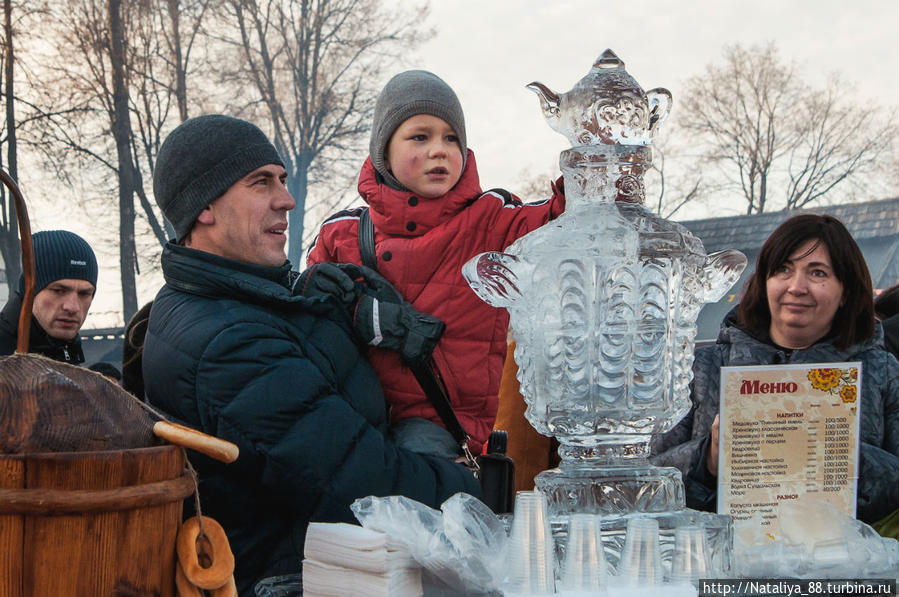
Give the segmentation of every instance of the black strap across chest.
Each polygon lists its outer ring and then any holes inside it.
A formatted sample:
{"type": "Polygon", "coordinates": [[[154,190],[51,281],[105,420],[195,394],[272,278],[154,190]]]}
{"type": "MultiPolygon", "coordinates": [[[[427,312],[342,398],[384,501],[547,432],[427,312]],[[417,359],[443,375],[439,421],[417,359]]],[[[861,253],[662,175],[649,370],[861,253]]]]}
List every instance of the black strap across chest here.
{"type": "Polygon", "coordinates": [[[368,207],[362,209],[362,213],[360,214],[358,235],[359,247],[363,265],[377,271],[377,265],[375,253],[374,238],[374,229],[368,207]]]}
{"type": "MultiPolygon", "coordinates": [[[[422,365],[408,365],[419,384],[447,429],[458,443],[464,452],[468,453],[468,442],[470,438],[462,426],[452,407],[445,384],[439,375],[434,362],[430,361],[422,365]]],[[[363,265],[377,271],[377,262],[374,243],[374,229],[368,207],[362,209],[359,220],[359,247],[363,265]]]]}

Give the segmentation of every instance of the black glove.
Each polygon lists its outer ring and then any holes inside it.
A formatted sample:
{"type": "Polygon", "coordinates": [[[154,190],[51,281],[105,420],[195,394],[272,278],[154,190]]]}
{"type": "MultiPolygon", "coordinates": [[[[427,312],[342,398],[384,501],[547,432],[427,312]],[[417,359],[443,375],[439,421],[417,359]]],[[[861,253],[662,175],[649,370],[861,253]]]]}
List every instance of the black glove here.
{"type": "Polygon", "coordinates": [[[336,297],[342,304],[349,305],[355,301],[358,293],[354,278],[359,274],[355,270],[356,266],[337,265],[332,263],[322,262],[311,266],[301,273],[294,282],[291,293],[295,296],[315,297],[324,295],[336,297]],[[345,272],[347,268],[349,273],[345,272]]]}
{"type": "Polygon", "coordinates": [[[391,349],[399,352],[407,364],[421,364],[427,362],[445,328],[445,324],[435,317],[418,311],[405,301],[392,285],[378,273],[364,266],[359,266],[359,271],[366,284],[361,293],[357,302],[353,318],[353,325],[358,337],[368,345],[391,349]]]}

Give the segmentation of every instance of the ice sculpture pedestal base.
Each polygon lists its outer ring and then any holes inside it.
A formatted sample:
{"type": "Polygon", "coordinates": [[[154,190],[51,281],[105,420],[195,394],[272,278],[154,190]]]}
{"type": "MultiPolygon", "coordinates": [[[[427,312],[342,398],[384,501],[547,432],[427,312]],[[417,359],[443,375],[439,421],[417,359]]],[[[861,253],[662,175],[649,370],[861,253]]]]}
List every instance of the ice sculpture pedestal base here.
{"type": "MultiPolygon", "coordinates": [[[[658,520],[660,534],[659,538],[663,571],[667,578],[670,572],[674,547],[674,533],[676,528],[684,526],[701,526],[705,528],[707,546],[710,559],[709,563],[710,569],[709,578],[726,578],[733,575],[733,546],[734,536],[732,517],[686,509],[678,511],[654,514],[641,513],[603,518],[602,529],[604,556],[612,572],[616,570],[624,544],[628,519],[637,516],[649,516],[658,520]]],[[[564,544],[567,533],[567,523],[562,525],[553,522],[553,534],[559,544],[564,544]]]]}
{"type": "Polygon", "coordinates": [[[547,496],[554,537],[562,561],[567,535],[568,516],[576,512],[598,513],[602,516],[603,543],[606,560],[614,571],[623,546],[628,520],[636,516],[648,516],[656,519],[659,524],[663,566],[670,569],[675,529],[680,526],[699,525],[705,528],[707,545],[712,559],[710,564],[716,575],[723,577],[732,570],[733,544],[733,522],[731,517],[692,510],[685,508],[685,492],[680,471],[674,468],[653,466],[644,458],[626,459],[623,463],[598,465],[594,462],[564,460],[558,468],[542,472],[535,479],[536,487],[547,496]]]}
{"type": "Polygon", "coordinates": [[[657,513],[683,509],[685,505],[684,488],[680,473],[677,469],[650,465],[644,461],[598,467],[592,464],[563,462],[559,468],[544,471],[535,478],[536,487],[547,496],[549,513],[552,518],[566,517],[575,512],[597,513],[604,516],[634,513],[657,513]]]}

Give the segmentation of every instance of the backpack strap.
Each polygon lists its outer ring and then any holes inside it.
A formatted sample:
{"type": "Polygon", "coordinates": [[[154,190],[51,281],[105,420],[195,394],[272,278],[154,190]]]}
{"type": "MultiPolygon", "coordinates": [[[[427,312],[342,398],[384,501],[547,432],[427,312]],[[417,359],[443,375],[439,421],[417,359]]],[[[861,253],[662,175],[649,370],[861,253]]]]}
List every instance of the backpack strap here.
{"type": "Polygon", "coordinates": [[[368,206],[361,209],[358,226],[359,246],[361,256],[362,264],[371,269],[377,271],[377,262],[375,254],[374,237],[374,229],[368,206]]]}
{"type": "MultiPolygon", "coordinates": [[[[421,364],[407,364],[430,402],[443,422],[446,428],[458,443],[470,466],[476,470],[478,466],[468,447],[468,443],[470,438],[458,419],[450,401],[446,387],[436,370],[436,365],[429,361],[421,364]]],[[[377,264],[374,245],[374,229],[368,207],[362,209],[359,220],[358,242],[363,265],[377,272],[377,264]]]]}

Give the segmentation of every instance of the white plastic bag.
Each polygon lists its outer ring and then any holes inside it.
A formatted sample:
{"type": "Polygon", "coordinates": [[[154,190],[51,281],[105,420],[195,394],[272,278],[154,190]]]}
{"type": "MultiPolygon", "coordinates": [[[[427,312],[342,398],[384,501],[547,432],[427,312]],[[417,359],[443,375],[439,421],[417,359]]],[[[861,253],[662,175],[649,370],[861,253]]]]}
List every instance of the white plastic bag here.
{"type": "Polygon", "coordinates": [[[464,593],[488,593],[497,590],[505,573],[505,556],[507,537],[501,521],[481,502],[468,494],[458,493],[443,503],[440,512],[413,500],[400,496],[379,497],[369,496],[355,501],[350,507],[363,527],[385,533],[406,546],[418,563],[452,589],[464,593]]]}

